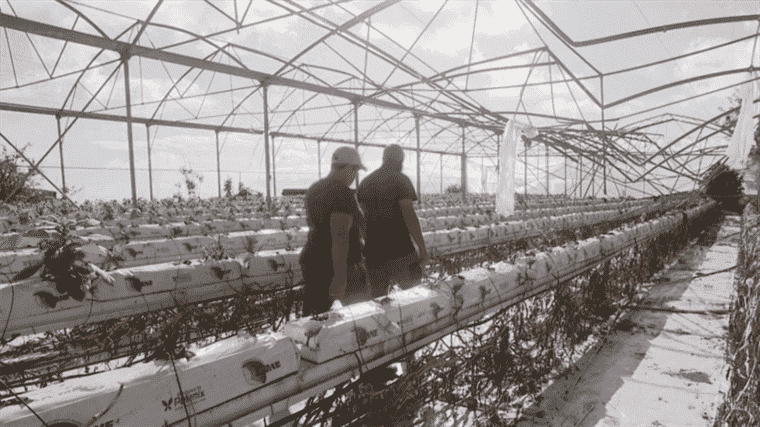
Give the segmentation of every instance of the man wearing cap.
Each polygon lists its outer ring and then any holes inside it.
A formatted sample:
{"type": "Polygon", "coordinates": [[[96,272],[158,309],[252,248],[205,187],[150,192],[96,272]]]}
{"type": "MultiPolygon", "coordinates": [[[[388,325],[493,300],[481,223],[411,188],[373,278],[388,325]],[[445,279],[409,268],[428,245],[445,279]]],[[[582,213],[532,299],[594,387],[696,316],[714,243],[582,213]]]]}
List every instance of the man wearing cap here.
{"type": "Polygon", "coordinates": [[[335,300],[344,300],[348,292],[355,293],[363,291],[366,286],[366,280],[359,265],[362,254],[360,235],[363,218],[349,185],[355,180],[358,169],[366,170],[357,151],[349,147],[340,147],[332,155],[331,170],[327,177],[316,182],[308,188],[305,198],[305,205],[309,229],[308,238],[300,257],[305,286],[303,315],[318,314],[328,311],[335,300]]]}
{"type": "Polygon", "coordinates": [[[404,154],[403,150],[397,143],[385,147],[382,166],[366,177],[359,186],[357,195],[361,207],[366,217],[366,244],[364,252],[368,271],[372,299],[385,295],[390,284],[398,283],[403,289],[417,284],[422,275],[421,267],[429,260],[418,219],[413,206],[413,201],[418,199],[410,178],[402,173],[404,154]],[[415,250],[412,240],[416,245],[420,253],[415,250]]]}

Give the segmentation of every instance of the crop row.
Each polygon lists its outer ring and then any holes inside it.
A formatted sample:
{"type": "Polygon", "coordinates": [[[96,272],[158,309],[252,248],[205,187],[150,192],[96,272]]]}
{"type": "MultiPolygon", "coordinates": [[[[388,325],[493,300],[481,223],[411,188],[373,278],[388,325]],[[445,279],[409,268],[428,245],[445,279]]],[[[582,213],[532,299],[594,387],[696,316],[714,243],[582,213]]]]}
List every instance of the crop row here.
{"type": "MultiPolygon", "coordinates": [[[[128,217],[105,221],[88,218],[69,219],[74,222],[78,235],[119,235],[126,232],[127,237],[135,239],[148,238],[175,233],[183,235],[201,234],[212,232],[225,232],[279,228],[287,226],[305,226],[305,216],[303,210],[295,210],[284,216],[276,217],[257,215],[209,213],[177,217],[166,215],[128,217]]],[[[493,205],[444,207],[439,208],[417,209],[419,218],[431,218],[475,214],[484,214],[504,220],[509,219],[520,219],[537,216],[541,211],[545,215],[551,212],[555,215],[599,209],[611,209],[604,206],[633,206],[652,203],[647,199],[633,201],[605,202],[600,200],[586,205],[558,206],[548,207],[536,205],[519,209],[509,218],[495,215],[493,205]]],[[[42,217],[35,221],[13,227],[14,231],[0,235],[0,249],[12,249],[12,244],[2,242],[14,237],[29,238],[40,237],[45,229],[50,230],[61,218],[50,215],[42,217]]],[[[11,221],[0,217],[0,226],[11,221]]],[[[28,244],[34,240],[29,239],[15,244],[28,244]]],[[[12,228],[7,225],[3,228],[12,228]]]]}
{"type": "MultiPolygon", "coordinates": [[[[231,216],[287,216],[303,208],[303,196],[273,198],[272,211],[267,211],[263,198],[182,199],[170,198],[149,202],[143,199],[138,199],[137,208],[127,199],[120,203],[116,201],[87,201],[78,206],[62,200],[46,201],[34,204],[19,203],[12,205],[0,205],[0,234],[8,228],[50,215],[71,220],[81,220],[87,218],[95,218],[105,221],[112,221],[120,219],[141,220],[153,217],[172,217],[177,220],[193,217],[205,216],[213,218],[231,216]]],[[[595,199],[570,199],[558,197],[516,196],[518,209],[532,209],[594,204],[604,201],[595,199]]],[[[461,196],[422,195],[419,205],[422,209],[456,206],[462,206],[461,196]]],[[[474,206],[494,206],[494,195],[470,195],[467,202],[474,206]]]]}
{"type": "Polygon", "coordinates": [[[545,291],[558,283],[576,276],[608,259],[671,230],[690,218],[698,217],[713,207],[711,202],[688,211],[616,230],[608,234],[518,259],[512,264],[504,262],[465,272],[459,276],[435,282],[427,282],[405,291],[394,292],[386,298],[343,307],[323,316],[302,318],[285,324],[279,331],[253,336],[241,336],[196,349],[192,358],[153,361],[65,382],[22,394],[22,398],[36,413],[19,404],[0,408],[0,423],[9,426],[37,425],[37,417],[48,421],[65,419],[78,424],[166,425],[183,425],[190,418],[196,425],[236,425],[233,421],[245,416],[248,420],[267,416],[336,385],[362,372],[414,351],[490,313],[545,291]]]}
{"type": "MultiPolygon", "coordinates": [[[[44,386],[52,381],[62,381],[66,378],[92,374],[94,370],[80,369],[94,364],[129,356],[128,360],[116,363],[130,365],[132,360],[139,360],[142,353],[148,358],[157,350],[161,352],[164,331],[171,330],[171,341],[181,346],[205,339],[217,339],[220,335],[243,329],[253,334],[278,324],[298,310],[301,295],[298,283],[300,273],[297,265],[295,271],[283,270],[277,287],[264,290],[249,287],[231,297],[193,303],[165,309],[117,318],[103,322],[84,323],[76,327],[51,333],[14,340],[12,345],[3,350],[6,363],[0,367],[0,374],[11,387],[36,384],[44,386]]],[[[594,224],[571,229],[559,228],[532,229],[516,240],[493,243],[432,258],[428,271],[452,274],[487,263],[511,260],[527,245],[535,250],[585,238],[609,231],[632,220],[641,221],[665,214],[663,210],[650,205],[645,213],[635,211],[594,224]]]]}
{"type": "MultiPolygon", "coordinates": [[[[304,217],[290,217],[281,219],[259,220],[231,222],[219,221],[208,222],[201,225],[180,223],[167,227],[149,226],[145,225],[129,229],[126,237],[124,229],[116,235],[112,230],[96,228],[81,228],[73,232],[89,242],[90,251],[95,257],[88,260],[104,268],[105,259],[112,259],[115,266],[136,266],[154,263],[189,259],[201,257],[208,248],[221,246],[228,256],[248,251],[289,249],[305,245],[308,230],[304,217]],[[261,229],[242,230],[251,227],[264,227],[273,225],[278,226],[261,229]],[[114,233],[115,237],[105,235],[106,231],[114,233]]],[[[7,283],[13,276],[41,259],[43,251],[37,248],[42,241],[58,233],[40,230],[32,235],[18,236],[5,243],[7,247],[14,246],[14,250],[0,251],[0,274],[4,274],[5,278],[0,277],[0,283],[7,283]]],[[[499,223],[499,217],[475,214],[471,215],[421,218],[420,223],[423,232],[431,232],[456,228],[481,227],[499,223]]],[[[549,210],[527,211],[523,217],[524,222],[529,229],[549,216],[568,216],[581,208],[566,208],[561,210],[549,210]]],[[[606,212],[595,209],[607,208],[607,212],[617,210],[622,214],[647,204],[641,203],[599,205],[589,212],[606,212]]],[[[658,205],[648,205],[658,207],[672,206],[676,201],[669,201],[658,205]]]]}
{"type": "MultiPolygon", "coordinates": [[[[294,248],[245,252],[233,259],[191,259],[162,263],[153,263],[163,248],[168,252],[197,250],[204,243],[201,237],[194,237],[195,246],[186,241],[179,245],[174,241],[165,241],[159,245],[141,243],[140,252],[149,256],[141,261],[149,265],[121,268],[103,274],[90,285],[87,297],[83,293],[79,299],[62,291],[57,284],[34,277],[10,284],[0,286],[0,318],[5,320],[4,331],[8,334],[33,332],[73,326],[81,322],[95,322],[175,306],[178,302],[187,303],[206,301],[233,296],[251,288],[267,290],[287,282],[297,282],[301,276],[299,263],[300,249],[295,243],[305,242],[305,232],[272,232],[268,244],[275,245],[274,238],[279,239],[279,247],[292,244],[294,248]]],[[[439,256],[539,236],[552,229],[572,230],[613,220],[624,221],[662,210],[662,206],[656,205],[627,212],[611,211],[569,215],[478,227],[470,227],[423,233],[430,256],[439,256]]],[[[224,240],[224,251],[243,251],[251,242],[243,236],[224,240]]],[[[98,247],[90,247],[85,259],[97,266],[108,260],[108,253],[98,252],[98,247]]],[[[133,246],[136,263],[140,263],[138,248],[133,246]]],[[[183,254],[167,255],[176,258],[183,254]]]]}

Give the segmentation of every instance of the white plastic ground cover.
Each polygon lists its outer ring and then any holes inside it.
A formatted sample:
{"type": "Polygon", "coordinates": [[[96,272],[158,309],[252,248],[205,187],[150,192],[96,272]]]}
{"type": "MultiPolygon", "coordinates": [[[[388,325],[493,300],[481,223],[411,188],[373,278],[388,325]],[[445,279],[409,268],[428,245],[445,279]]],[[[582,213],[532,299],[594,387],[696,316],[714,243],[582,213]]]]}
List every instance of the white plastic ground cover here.
{"type": "MultiPolygon", "coordinates": [[[[186,418],[186,410],[191,415],[260,389],[298,371],[299,361],[295,346],[291,339],[275,333],[255,336],[245,334],[217,342],[206,347],[190,350],[195,354],[189,359],[175,360],[176,373],[171,361],[155,361],[65,381],[59,384],[24,394],[26,401],[49,426],[67,422],[75,425],[114,426],[160,426],[186,418]]],[[[42,425],[24,405],[18,405],[0,408],[0,424],[6,427],[25,427],[42,425]]]]}
{"type": "Polygon", "coordinates": [[[389,320],[384,309],[374,301],[368,301],[339,308],[321,316],[309,316],[286,323],[281,330],[282,334],[291,338],[297,343],[301,357],[315,363],[321,363],[346,354],[353,353],[363,348],[370,348],[382,355],[382,343],[389,338],[400,335],[401,331],[398,325],[389,320]]]}
{"type": "MultiPolygon", "coordinates": [[[[204,380],[185,386],[184,401],[193,405],[188,411],[197,425],[239,425],[232,421],[250,414],[249,420],[273,414],[312,395],[326,390],[351,377],[423,346],[489,313],[546,290],[555,284],[587,270],[603,260],[602,255],[583,257],[563,268],[568,258],[561,254],[569,249],[552,248],[551,253],[537,254],[534,258],[547,260],[542,265],[555,265],[555,274],[541,267],[530,273],[536,264],[521,262],[515,265],[497,263],[489,268],[472,270],[451,279],[432,284],[417,285],[448,295],[439,301],[449,301],[450,316],[429,316],[430,323],[418,325],[428,332],[415,340],[414,330],[402,332],[388,317],[394,306],[383,307],[372,301],[341,308],[323,320],[308,318],[287,323],[282,329],[300,343],[296,349],[302,357],[318,364],[302,363],[296,375],[290,375],[272,383],[267,376],[265,382],[270,385],[236,395],[218,404],[202,400],[207,394],[203,386],[211,382],[208,377],[226,386],[229,376],[213,377],[209,367],[204,380]],[[377,326],[378,334],[369,332],[377,326]]],[[[54,385],[24,395],[39,414],[49,420],[70,419],[82,424],[93,417],[91,413],[80,414],[83,408],[108,408],[111,402],[116,402],[109,410],[93,409],[105,420],[124,399],[117,395],[119,386],[126,376],[108,373],[54,385]],[[93,404],[83,405],[84,400],[93,404]]],[[[644,242],[677,225],[684,219],[680,214],[660,220],[655,228],[642,223],[626,231],[644,242]]],[[[147,401],[135,397],[124,410],[125,414],[135,414],[142,411],[150,416],[165,409],[170,400],[162,399],[158,411],[147,401]]],[[[22,425],[18,419],[32,420],[21,405],[0,409],[0,422],[8,422],[10,426],[22,425]]],[[[177,414],[173,421],[159,416],[135,425],[151,425],[164,419],[164,425],[183,425],[182,414],[175,409],[179,391],[167,390],[165,395],[172,398],[172,410],[177,414]]],[[[422,310],[436,295],[412,292],[400,302],[411,307],[415,303],[422,310]]],[[[213,372],[236,372],[231,363],[213,362],[213,372]]],[[[609,257],[628,248],[621,238],[619,246],[610,247],[609,257]]],[[[143,382],[145,395],[154,395],[155,384],[143,382]]],[[[687,211],[689,216],[704,212],[712,203],[687,211]]],[[[243,370],[255,373],[262,371],[260,364],[254,364],[257,368],[243,370]]],[[[234,378],[230,384],[241,384],[240,378],[234,378]]],[[[593,244],[578,244],[587,248],[593,244]]]]}

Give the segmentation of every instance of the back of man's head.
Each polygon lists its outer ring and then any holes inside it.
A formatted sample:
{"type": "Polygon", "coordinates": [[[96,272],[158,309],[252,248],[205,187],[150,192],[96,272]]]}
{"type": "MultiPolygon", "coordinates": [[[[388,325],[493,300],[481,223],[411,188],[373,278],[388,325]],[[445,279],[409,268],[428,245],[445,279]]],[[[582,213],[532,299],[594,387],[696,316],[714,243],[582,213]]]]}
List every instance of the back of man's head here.
{"type": "Polygon", "coordinates": [[[404,157],[404,152],[402,148],[397,144],[392,144],[384,148],[383,157],[383,166],[391,167],[400,171],[402,170],[404,157]]]}

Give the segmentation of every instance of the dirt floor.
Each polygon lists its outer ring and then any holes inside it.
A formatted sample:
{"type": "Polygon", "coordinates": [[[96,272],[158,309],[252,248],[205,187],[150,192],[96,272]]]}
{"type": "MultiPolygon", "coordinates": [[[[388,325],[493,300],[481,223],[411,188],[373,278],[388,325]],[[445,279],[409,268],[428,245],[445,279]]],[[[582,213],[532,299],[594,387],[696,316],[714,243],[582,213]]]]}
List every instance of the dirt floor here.
{"type": "Polygon", "coordinates": [[[709,236],[683,252],[651,286],[644,301],[622,320],[601,346],[593,349],[579,361],[577,371],[549,386],[536,406],[529,408],[519,427],[540,426],[574,427],[585,426],[711,426],[727,386],[727,365],[725,361],[725,335],[728,328],[728,312],[733,292],[733,270],[719,272],[735,266],[737,259],[739,234],[738,217],[727,217],[725,221],[709,236]]]}

